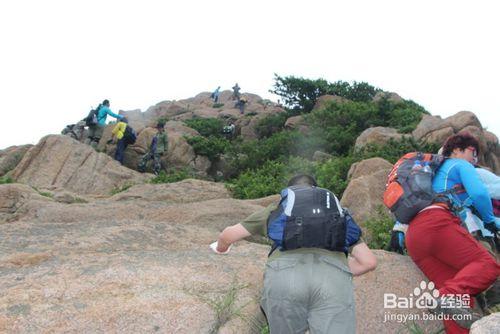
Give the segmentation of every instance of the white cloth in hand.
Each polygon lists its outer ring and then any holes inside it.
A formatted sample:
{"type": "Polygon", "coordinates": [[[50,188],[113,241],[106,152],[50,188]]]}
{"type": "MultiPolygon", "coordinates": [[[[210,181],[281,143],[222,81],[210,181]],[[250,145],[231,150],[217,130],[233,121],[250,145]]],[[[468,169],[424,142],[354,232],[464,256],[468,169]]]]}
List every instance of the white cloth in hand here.
{"type": "Polygon", "coordinates": [[[218,254],[224,255],[228,254],[232,246],[231,244],[225,252],[221,252],[217,250],[218,245],[218,241],[216,241],[209,245],[212,250],[213,251],[218,254]]]}

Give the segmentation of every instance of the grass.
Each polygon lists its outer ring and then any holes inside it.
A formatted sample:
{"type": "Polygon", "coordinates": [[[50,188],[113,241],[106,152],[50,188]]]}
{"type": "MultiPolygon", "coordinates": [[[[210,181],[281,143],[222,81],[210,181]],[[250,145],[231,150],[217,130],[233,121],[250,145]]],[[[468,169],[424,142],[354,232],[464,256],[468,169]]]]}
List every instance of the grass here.
{"type": "Polygon", "coordinates": [[[6,175],[5,175],[1,177],[0,178],[0,184],[9,184],[14,183],[14,181],[10,176],[6,175]]]}
{"type": "Polygon", "coordinates": [[[121,186],[119,186],[117,187],[112,190],[110,194],[112,196],[125,191],[132,187],[132,184],[125,184],[121,186]]]}
{"type": "Polygon", "coordinates": [[[215,108],[220,108],[224,106],[224,103],[214,103],[212,107],[215,108]]]}
{"type": "Polygon", "coordinates": [[[238,306],[236,304],[238,292],[248,287],[248,284],[238,284],[237,280],[235,279],[227,290],[225,290],[217,294],[213,297],[207,297],[208,293],[202,293],[191,290],[193,289],[188,289],[188,293],[195,296],[210,306],[214,311],[216,318],[214,323],[209,333],[214,334],[218,333],[220,328],[235,316],[248,321],[241,313],[241,311],[248,303],[238,306]]]}
{"type": "Polygon", "coordinates": [[[368,246],[372,249],[385,249],[389,243],[391,236],[391,232],[395,222],[393,218],[388,215],[382,206],[378,206],[376,212],[376,214],[365,221],[365,226],[367,230],[367,234],[366,238],[368,246]]]}
{"type": "Polygon", "coordinates": [[[82,204],[87,203],[89,202],[84,199],[79,197],[75,197],[75,198],[72,204],[82,204]]]}
{"type": "Polygon", "coordinates": [[[42,196],[50,198],[53,198],[54,196],[53,194],[49,192],[39,191],[38,190],[38,194],[40,194],[42,196]]]}
{"type": "Polygon", "coordinates": [[[150,180],[150,183],[157,184],[168,183],[172,183],[184,180],[185,179],[191,178],[195,178],[190,171],[186,169],[182,169],[182,170],[175,171],[166,173],[166,172],[162,170],[159,175],[150,180]]]}

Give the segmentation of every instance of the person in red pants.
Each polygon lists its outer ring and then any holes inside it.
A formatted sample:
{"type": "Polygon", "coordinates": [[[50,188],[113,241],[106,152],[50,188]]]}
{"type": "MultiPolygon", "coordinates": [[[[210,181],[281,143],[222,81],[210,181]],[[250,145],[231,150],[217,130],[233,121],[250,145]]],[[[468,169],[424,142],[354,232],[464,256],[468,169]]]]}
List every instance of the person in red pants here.
{"type": "MultiPolygon", "coordinates": [[[[494,283],[500,274],[500,267],[495,258],[486,251],[471,235],[466,228],[462,227],[462,222],[457,212],[452,212],[450,203],[436,203],[420,211],[410,223],[405,240],[409,255],[429,280],[433,281],[438,289],[441,296],[466,296],[473,297],[485,290],[494,283]]],[[[465,191],[460,194],[452,194],[459,200],[469,198],[485,223],[484,227],[496,233],[497,227],[487,190],[480,180],[471,162],[475,161],[479,148],[477,140],[469,134],[459,134],[449,137],[444,146],[443,153],[447,159],[438,170],[433,180],[433,187],[435,192],[440,193],[460,185],[465,191]]],[[[448,320],[444,321],[446,333],[451,334],[469,333],[469,329],[475,317],[470,320],[456,321],[448,320]]],[[[462,313],[464,309],[440,308],[446,314],[462,313]]]]}

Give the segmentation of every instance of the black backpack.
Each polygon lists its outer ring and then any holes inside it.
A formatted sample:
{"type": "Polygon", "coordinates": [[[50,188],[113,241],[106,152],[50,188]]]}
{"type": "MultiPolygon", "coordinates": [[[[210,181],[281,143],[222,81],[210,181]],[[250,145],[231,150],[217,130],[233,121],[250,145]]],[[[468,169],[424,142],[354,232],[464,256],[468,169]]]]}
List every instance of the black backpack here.
{"type": "Polygon", "coordinates": [[[271,253],[276,249],[283,251],[301,248],[320,248],[335,251],[346,252],[347,231],[346,218],[336,196],[329,190],[317,187],[293,186],[282,190],[280,203],[277,209],[270,213],[267,223],[267,235],[274,243],[271,253]]]}
{"type": "Polygon", "coordinates": [[[89,113],[87,117],[84,119],[86,126],[94,126],[98,124],[98,113],[101,107],[101,103],[96,109],[92,109],[89,113]]]}
{"type": "Polygon", "coordinates": [[[135,131],[131,126],[127,124],[127,126],[126,126],[123,138],[124,138],[126,144],[131,145],[135,143],[136,142],[137,136],[135,131]]]}

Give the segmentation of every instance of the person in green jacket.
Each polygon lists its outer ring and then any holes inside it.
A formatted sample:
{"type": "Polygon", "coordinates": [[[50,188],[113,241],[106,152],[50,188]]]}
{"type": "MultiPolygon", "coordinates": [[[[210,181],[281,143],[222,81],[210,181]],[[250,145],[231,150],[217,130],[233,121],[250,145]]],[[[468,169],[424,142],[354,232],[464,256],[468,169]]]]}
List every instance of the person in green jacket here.
{"type": "Polygon", "coordinates": [[[153,171],[157,176],[160,172],[162,167],[161,164],[161,158],[164,153],[168,151],[168,138],[166,133],[164,129],[164,122],[159,122],[156,127],[158,131],[156,135],[153,137],[149,151],[143,156],[138,166],[138,170],[143,173],[146,169],[148,161],[152,159],[154,163],[153,171]]]}

